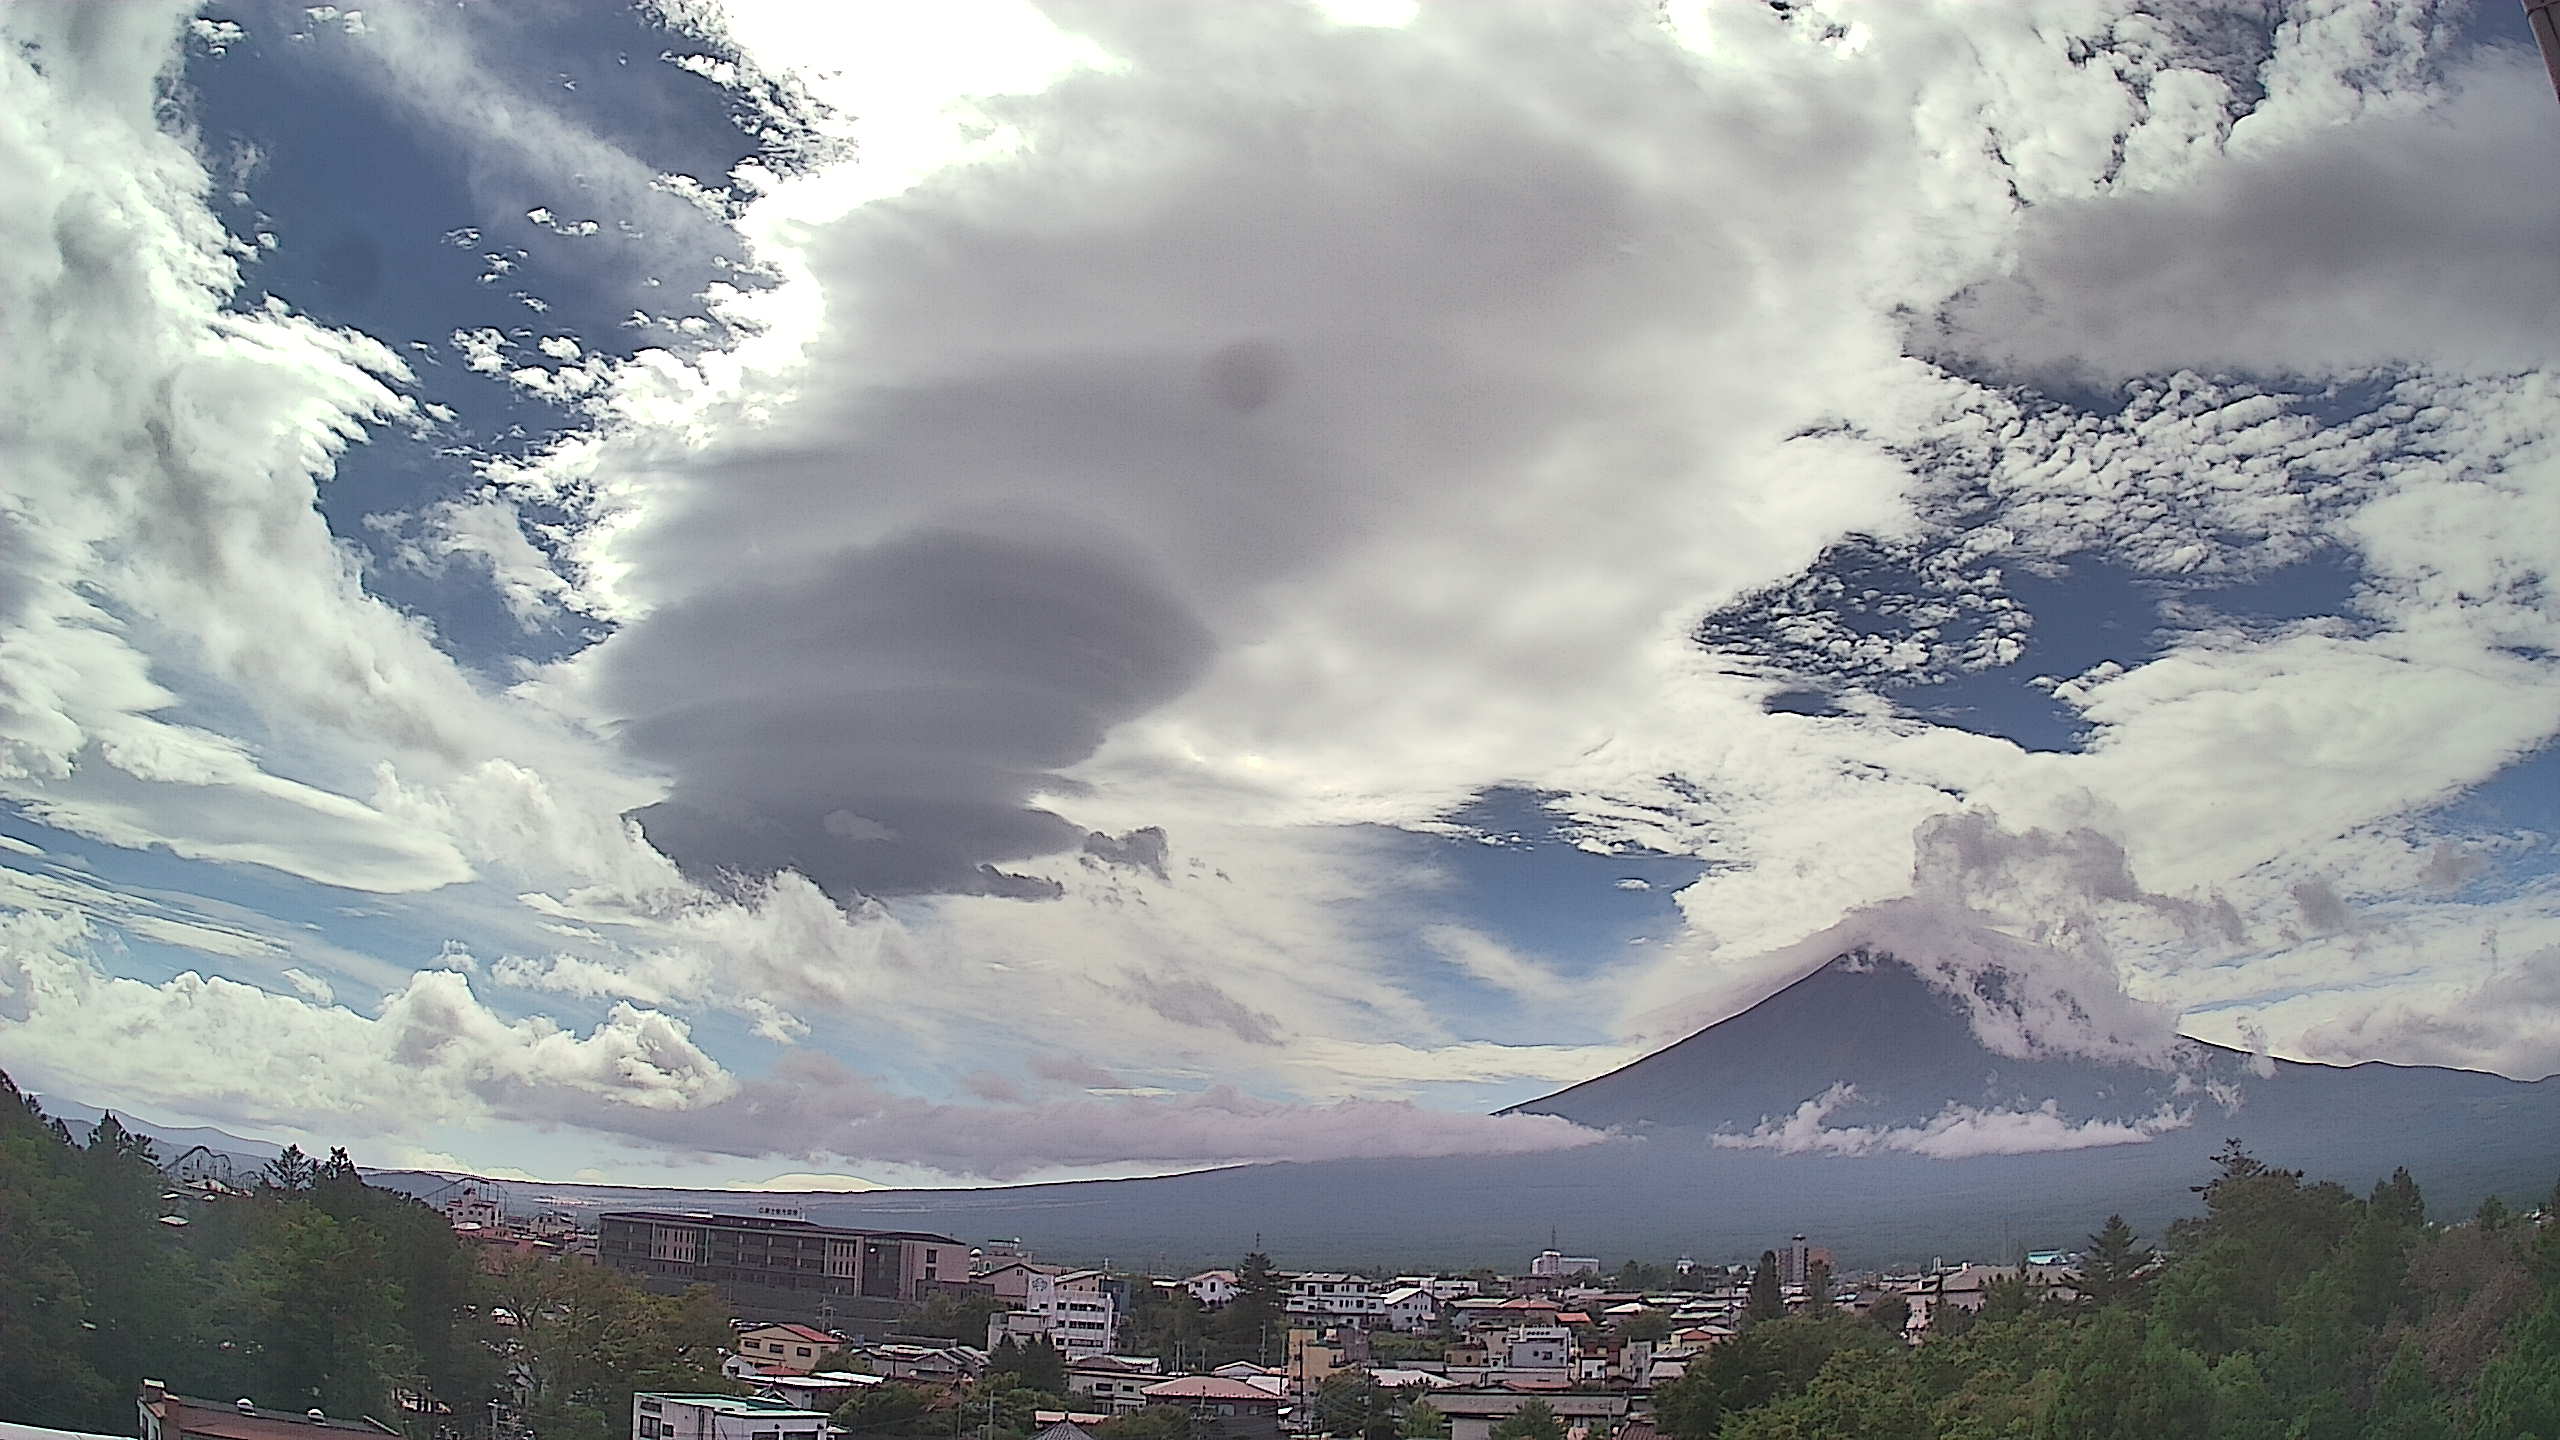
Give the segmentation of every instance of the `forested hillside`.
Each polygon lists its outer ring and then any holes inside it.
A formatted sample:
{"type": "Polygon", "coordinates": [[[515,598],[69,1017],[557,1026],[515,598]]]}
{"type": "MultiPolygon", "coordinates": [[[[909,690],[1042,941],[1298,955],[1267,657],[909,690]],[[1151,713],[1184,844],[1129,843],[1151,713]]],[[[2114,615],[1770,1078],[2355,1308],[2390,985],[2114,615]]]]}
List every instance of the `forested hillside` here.
{"type": "Polygon", "coordinates": [[[485,1270],[439,1213],[410,1198],[365,1185],[343,1149],[316,1163],[290,1150],[247,1192],[206,1203],[170,1188],[149,1142],[106,1117],[78,1140],[0,1074],[0,1421],[132,1435],[136,1387],[147,1375],[184,1394],[379,1418],[423,1439],[443,1430],[485,1433],[487,1401],[503,1389],[543,1440],[598,1440],[623,1433],[632,1388],[717,1388],[727,1315],[705,1291],[678,1298],[652,1296],[586,1261],[508,1258],[485,1270]]]}
{"type": "Polygon", "coordinates": [[[1991,1292],[1978,1316],[1952,1311],[1936,1339],[1912,1349],[1888,1333],[1901,1323],[1897,1304],[1866,1320],[1835,1312],[1791,1316],[1752,1327],[1655,1395],[1661,1429],[1676,1440],[2180,1440],[2545,1440],[2560,1436],[2560,1224],[2513,1216],[2496,1199],[2459,1225],[2429,1224],[2418,1182],[2400,1170],[2361,1199],[2339,1184],[2264,1165],[2234,1145],[2199,1190],[2205,1214],[2173,1224],[2158,1255],[2116,1223],[2092,1236],[2072,1305],[2039,1304],[2022,1285],[1991,1292]]]}

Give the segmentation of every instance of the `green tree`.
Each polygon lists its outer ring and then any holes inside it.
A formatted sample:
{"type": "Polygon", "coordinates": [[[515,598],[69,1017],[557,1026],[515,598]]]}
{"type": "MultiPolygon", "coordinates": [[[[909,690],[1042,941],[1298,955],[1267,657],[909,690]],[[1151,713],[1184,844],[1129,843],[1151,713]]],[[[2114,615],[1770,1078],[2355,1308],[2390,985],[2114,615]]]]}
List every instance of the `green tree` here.
{"type": "Polygon", "coordinates": [[[1398,1434],[1405,1440],[1446,1440],[1450,1433],[1450,1425],[1446,1415],[1427,1400],[1418,1399],[1407,1406],[1399,1423],[1398,1434]]]}
{"type": "Polygon", "coordinates": [[[1907,1297],[1900,1293],[1888,1292],[1876,1297],[1868,1308],[1867,1319],[1885,1333],[1897,1337],[1904,1335],[1909,1322],[1910,1308],[1907,1297]]]}
{"type": "Polygon", "coordinates": [[[1914,1386],[1907,1365],[1887,1363],[1864,1353],[1836,1353],[1801,1392],[1734,1416],[1718,1432],[1719,1440],[1833,1440],[1837,1437],[1856,1437],[1860,1440],[1932,1440],[1937,1432],[1929,1408],[1914,1386]]]}
{"type": "Polygon", "coordinates": [[[1391,1416],[1391,1401],[1385,1392],[1362,1370],[1340,1370],[1326,1376],[1317,1386],[1311,1405],[1316,1425],[1327,1433],[1338,1436],[1364,1433],[1374,1421],[1391,1416]]]}
{"type": "Polygon", "coordinates": [[[2482,1199],[2475,1214],[2474,1223],[2482,1230],[2493,1234],[2504,1230],[2511,1221],[2512,1213],[2503,1198],[2495,1194],[2490,1194],[2482,1199]]]}
{"type": "Polygon", "coordinates": [[[2369,1210],[2387,1222],[2414,1229],[2423,1228],[2427,1219],[2424,1198],[2416,1181],[2405,1166],[2396,1168],[2390,1176],[2377,1182],[2368,1200],[2369,1210]]]}
{"type": "Polygon", "coordinates": [[[1192,1415],[1186,1407],[1178,1405],[1151,1405],[1106,1422],[1095,1430],[1098,1440],[1189,1440],[1192,1427],[1192,1415]]]}
{"type": "Polygon", "coordinates": [[[2083,1304],[2095,1306],[2136,1303],[2142,1298],[2147,1282],[2147,1272],[2157,1257],[2154,1251],[2137,1243],[2137,1235],[2120,1214],[2110,1214],[2099,1232],[2088,1237],[2088,1245],[2078,1269],[2069,1275],[2066,1282],[2083,1304]]]}
{"type": "Polygon", "coordinates": [[[2137,1319],[2122,1309],[2103,1312],[2081,1333],[2077,1353],[2063,1375],[2060,1390],[2038,1433],[2056,1440],[2157,1440],[2164,1436],[2204,1436],[2210,1432],[2215,1398],[2212,1374],[2199,1356],[2176,1343],[2163,1328],[2154,1327],[2146,1337],[2137,1319]]]}
{"type": "Polygon", "coordinates": [[[2292,1418],[2266,1381],[2254,1357],[2246,1352],[2228,1356],[2211,1369],[2214,1421],[2210,1440],[2285,1440],[2292,1418]]]}
{"type": "Polygon", "coordinates": [[[983,1345],[991,1317],[1009,1308],[1004,1300],[992,1295],[954,1295],[948,1292],[936,1292],[927,1297],[916,1314],[903,1326],[911,1334],[953,1340],[971,1346],[983,1345]]]}
{"type": "Polygon", "coordinates": [[[0,1073],[0,1358],[0,1416],[44,1426],[89,1429],[127,1399],[83,1352],[90,1306],[79,1264],[84,1245],[81,1199],[69,1168],[74,1154],[66,1132],[0,1073]]]}
{"type": "Polygon", "coordinates": [[[732,1389],[720,1371],[721,1352],[731,1338],[726,1311],[708,1287],[695,1287],[680,1296],[653,1295],[616,1273],[580,1257],[508,1256],[487,1280],[487,1301],[508,1314],[507,1330],[515,1343],[511,1364],[523,1377],[530,1427],[545,1440],[602,1440],[627,1433],[631,1394],[642,1389],[728,1394],[732,1389]]]}
{"type": "Polygon", "coordinates": [[[1832,1306],[1833,1277],[1829,1261],[1814,1258],[1808,1263],[1805,1285],[1807,1307],[1815,1309],[1828,1309],[1832,1306]]]}
{"type": "Polygon", "coordinates": [[[864,1387],[832,1413],[834,1424],[851,1436],[901,1436],[922,1434],[932,1395],[918,1387],[892,1382],[864,1387]]]}
{"type": "Polygon", "coordinates": [[[1531,1398],[1490,1429],[1490,1440],[1565,1440],[1566,1427],[1551,1405],[1543,1399],[1531,1398]]]}
{"type": "Polygon", "coordinates": [[[1228,1359],[1248,1359],[1263,1365],[1275,1365],[1286,1343],[1286,1303],[1288,1287],[1267,1254],[1256,1252],[1247,1255],[1236,1268],[1237,1292],[1219,1315],[1214,1334],[1221,1354],[1228,1359]]]}
{"type": "Polygon", "coordinates": [[[1614,1328],[1620,1341],[1660,1341],[1668,1338],[1672,1329],[1669,1317],[1660,1310],[1648,1309],[1625,1317],[1614,1328]]]}
{"type": "Polygon", "coordinates": [[[1067,1367],[1065,1355],[1046,1335],[1037,1335],[1027,1342],[1018,1342],[1011,1336],[1005,1337],[990,1357],[987,1372],[990,1382],[1002,1375],[1008,1387],[1050,1394],[1061,1394],[1066,1387],[1067,1367]]]}
{"type": "Polygon", "coordinates": [[[1901,1350],[1898,1343],[1864,1322],[1834,1309],[1766,1321],[1713,1348],[1678,1378],[1655,1389],[1654,1404],[1657,1427],[1677,1440],[1711,1440],[1730,1416],[1798,1393],[1837,1355],[1852,1351],[1867,1360],[1901,1350]]]}
{"type": "Polygon", "coordinates": [[[1764,1251],[1758,1266],[1753,1270],[1746,1295],[1744,1318],[1749,1322],[1771,1321],[1782,1317],[1786,1313],[1775,1251],[1764,1251]]]}
{"type": "Polygon", "coordinates": [[[261,1179],[263,1187],[294,1193],[309,1190],[317,1166],[297,1145],[288,1144],[264,1169],[261,1179]]]}

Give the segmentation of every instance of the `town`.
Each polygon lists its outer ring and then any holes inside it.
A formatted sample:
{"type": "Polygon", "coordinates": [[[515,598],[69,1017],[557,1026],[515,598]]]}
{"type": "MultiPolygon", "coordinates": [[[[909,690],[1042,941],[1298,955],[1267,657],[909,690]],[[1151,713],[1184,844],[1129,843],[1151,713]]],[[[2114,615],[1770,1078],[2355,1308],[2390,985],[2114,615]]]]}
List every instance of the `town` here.
{"type": "MultiPolygon", "coordinates": [[[[752,1214],[642,1210],[602,1212],[591,1225],[561,1213],[509,1216],[486,1183],[458,1185],[439,1207],[455,1235],[493,1264],[583,1258],[664,1294],[706,1289],[733,1318],[720,1369],[727,1392],[635,1390],[630,1401],[628,1440],[837,1440],[858,1435],[1030,1435],[1035,1440],[1271,1440],[1287,1435],[1360,1435],[1377,1440],[1653,1440],[1652,1396],[1756,1321],[1826,1310],[1912,1345],[1985,1309],[2072,1302],[2081,1254],[2039,1250],[2003,1263],[1942,1263],[1904,1274],[1836,1274],[1830,1251],[1797,1234],[1745,1263],[1605,1261],[1546,1248],[1513,1273],[1407,1274],[1280,1270],[1258,1252],[1232,1266],[1176,1276],[1045,1261],[1018,1242],[822,1225],[778,1204],[752,1214]]],[[[267,1417],[254,1403],[191,1399],[148,1388],[144,1440],[307,1440],[308,1416],[267,1417]]],[[[502,1400],[472,1424],[445,1424],[448,1434],[520,1435],[522,1413],[502,1400]]]]}
{"type": "Polygon", "coordinates": [[[1286,1268],[1248,1231],[1233,1264],[1196,1268],[1043,1254],[1018,1240],[818,1223],[779,1195],[722,1210],[563,1208],[483,1180],[430,1178],[424,1195],[376,1184],[342,1149],[245,1166],[197,1147],[172,1159],[107,1115],[82,1139],[0,1080],[0,1209],[11,1245],[0,1291],[0,1440],[357,1440],[1314,1440],[1776,1440],[1837,1434],[1927,1440],[2013,1435],[2520,1439],[2560,1432],[2559,1192],[2530,1210],[2490,1195],[2467,1218],[2436,1220],[2405,1168],[2360,1191],[2265,1162],[2232,1141],[2195,1188],[2198,1210],[2147,1238],[2107,1215],[2072,1249],[1929,1262],[1881,1273],[1838,1266],[1823,1236],[1785,1235],[1754,1256],[1646,1258],[1571,1253],[1562,1228],[1512,1265],[1456,1273],[1364,1265],[1286,1268]]]}

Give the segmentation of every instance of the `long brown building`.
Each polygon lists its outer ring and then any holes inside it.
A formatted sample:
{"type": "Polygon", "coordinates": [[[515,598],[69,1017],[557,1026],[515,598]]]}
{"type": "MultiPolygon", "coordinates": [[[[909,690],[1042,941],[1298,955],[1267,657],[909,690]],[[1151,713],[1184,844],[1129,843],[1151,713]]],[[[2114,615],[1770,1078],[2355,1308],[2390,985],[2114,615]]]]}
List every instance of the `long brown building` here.
{"type": "Polygon", "coordinates": [[[315,1410],[299,1412],[262,1407],[245,1398],[230,1402],[187,1397],[170,1393],[159,1380],[144,1380],[138,1398],[138,1434],[141,1440],[358,1440],[400,1433],[372,1417],[332,1417],[315,1410]]]}
{"type": "Polygon", "coordinates": [[[598,1257],[605,1265],[661,1285],[709,1284],[731,1295],[743,1290],[909,1302],[943,1285],[968,1282],[967,1248],[951,1237],[925,1232],[836,1228],[791,1218],[662,1211],[625,1211],[600,1215],[598,1257]]]}

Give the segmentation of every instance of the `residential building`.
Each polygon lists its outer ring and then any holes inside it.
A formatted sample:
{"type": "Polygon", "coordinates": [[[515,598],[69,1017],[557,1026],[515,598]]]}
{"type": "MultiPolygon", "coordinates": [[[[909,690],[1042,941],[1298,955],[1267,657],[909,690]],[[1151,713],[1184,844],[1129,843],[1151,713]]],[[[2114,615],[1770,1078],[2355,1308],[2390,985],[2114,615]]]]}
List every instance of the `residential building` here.
{"type": "Polygon", "coordinates": [[[1429,1291],[1435,1299],[1443,1302],[1477,1296],[1482,1293],[1482,1285],[1477,1279],[1465,1277],[1444,1277],[1416,1274],[1395,1277],[1389,1288],[1416,1287],[1429,1291]]]}
{"type": "Polygon", "coordinates": [[[496,1229],[502,1222],[502,1209],[495,1194],[482,1191],[478,1186],[466,1184],[445,1199],[441,1208],[450,1225],[458,1229],[496,1229]]]}
{"type": "Polygon", "coordinates": [[[629,1211],[600,1215],[598,1257],[607,1266],[666,1287],[708,1283],[733,1299],[764,1295],[912,1301],[945,1282],[967,1279],[966,1248],[950,1237],[924,1232],[836,1228],[787,1217],[726,1215],[703,1212],[629,1211]]]}
{"type": "Polygon", "coordinates": [[[2069,1286],[2070,1268],[2059,1265],[2000,1266],[1969,1263],[1936,1271],[1902,1291],[1910,1310],[1906,1330],[1915,1334],[1929,1329],[1940,1306],[1951,1306],[1973,1311],[1981,1310],[1991,1285],[2023,1276],[2033,1298],[2068,1302],[2078,1294],[2069,1286]]]}
{"type": "Polygon", "coordinates": [[[1053,1279],[1068,1272],[1068,1267],[1038,1264],[1022,1259],[1000,1261],[979,1270],[972,1277],[976,1282],[985,1286],[998,1298],[1019,1307],[1027,1300],[1033,1278],[1045,1276],[1053,1279]]]}
{"type": "Polygon", "coordinates": [[[1357,1324],[1341,1323],[1325,1326],[1292,1326],[1286,1334],[1285,1374],[1300,1386],[1314,1387],[1337,1370],[1367,1366],[1372,1357],[1369,1331],[1357,1324]]]}
{"type": "Polygon", "coordinates": [[[1118,1317],[1116,1304],[1101,1272],[1088,1270],[1052,1275],[1033,1270],[1022,1277],[1024,1295],[1017,1308],[989,1317],[988,1347],[991,1351],[1009,1337],[1022,1344],[1039,1337],[1046,1337],[1071,1361],[1110,1353],[1114,1345],[1118,1317]]]}
{"type": "Polygon", "coordinates": [[[985,1354],[957,1344],[932,1345],[892,1342],[866,1344],[858,1352],[874,1373],[888,1379],[957,1386],[984,1371],[985,1354]]]}
{"type": "Polygon", "coordinates": [[[760,1373],[768,1375],[803,1375],[813,1372],[819,1360],[843,1344],[842,1338],[829,1332],[798,1324],[771,1324],[748,1329],[737,1334],[735,1348],[738,1356],[760,1373]]]}
{"type": "Polygon", "coordinates": [[[160,1381],[144,1380],[137,1398],[139,1440],[331,1440],[397,1435],[396,1429],[370,1417],[331,1417],[316,1409],[299,1412],[259,1407],[246,1398],[229,1402],[193,1398],[170,1393],[160,1381]]]}
{"type": "Polygon", "coordinates": [[[1030,1440],[1096,1440],[1091,1432],[1071,1420],[1059,1419],[1034,1434],[1030,1440]]]}
{"type": "Polygon", "coordinates": [[[1438,1371],[1412,1368],[1372,1366],[1368,1372],[1371,1381],[1385,1391],[1409,1390],[1427,1392],[1456,1387],[1459,1382],[1438,1371]]]}
{"type": "Polygon", "coordinates": [[[1802,1287],[1807,1284],[1813,1263],[1818,1261],[1825,1266],[1837,1270],[1832,1253],[1826,1248],[1809,1245],[1806,1236],[1799,1234],[1792,1237],[1788,1245],[1777,1253],[1781,1285],[1802,1287]]]}
{"type": "Polygon", "coordinates": [[[1532,1278],[1556,1280],[1599,1271],[1601,1263],[1597,1257],[1569,1256],[1551,1248],[1541,1252],[1531,1260],[1529,1274],[1532,1278]]]}
{"type": "Polygon", "coordinates": [[[1532,1399],[1544,1400],[1570,1428],[1599,1426],[1615,1430],[1629,1414],[1632,1398],[1629,1391],[1533,1390],[1505,1388],[1435,1391],[1429,1402],[1450,1419],[1450,1440],[1489,1440],[1491,1429],[1532,1399]]]}
{"type": "Polygon", "coordinates": [[[1220,1309],[1235,1298],[1238,1288],[1236,1275],[1232,1270],[1212,1269],[1188,1277],[1179,1283],[1206,1309],[1220,1309]]]}
{"type": "Polygon", "coordinates": [[[1213,1376],[1186,1376],[1158,1382],[1142,1391],[1146,1404],[1180,1405],[1190,1412],[1192,1440],[1278,1440],[1284,1396],[1247,1382],[1213,1376]]]}
{"type": "Polygon", "coordinates": [[[1431,1329],[1438,1323],[1440,1304],[1428,1289],[1414,1286],[1403,1286],[1388,1291],[1380,1297],[1380,1317],[1388,1328],[1400,1332],[1411,1333],[1431,1329]]]}
{"type": "Polygon", "coordinates": [[[756,1387],[756,1397],[785,1403],[803,1409],[830,1414],[863,1391],[888,1382],[884,1376],[841,1371],[831,1371],[802,1375],[780,1375],[763,1377],[756,1387]]]}
{"type": "Polygon", "coordinates": [[[1567,1368],[1575,1354],[1571,1332],[1561,1325],[1524,1325],[1514,1327],[1505,1332],[1501,1351],[1503,1368],[1514,1370],[1561,1370],[1567,1368]]]}
{"type": "Polygon", "coordinates": [[[1146,1387],[1164,1379],[1160,1362],[1153,1357],[1127,1357],[1104,1354],[1071,1363],[1066,1386],[1070,1394],[1091,1397],[1095,1409],[1107,1414],[1118,1414],[1142,1408],[1147,1403],[1143,1393],[1146,1387]]]}
{"type": "Polygon", "coordinates": [[[1292,1276],[1285,1308],[1293,1318],[1340,1318],[1373,1319],[1382,1313],[1382,1289],[1377,1282],[1365,1277],[1341,1273],[1317,1272],[1292,1276]]]}
{"type": "Polygon", "coordinates": [[[641,1392],[633,1396],[630,1440],[826,1440],[829,1427],[827,1414],[778,1400],[720,1395],[641,1392]]]}

